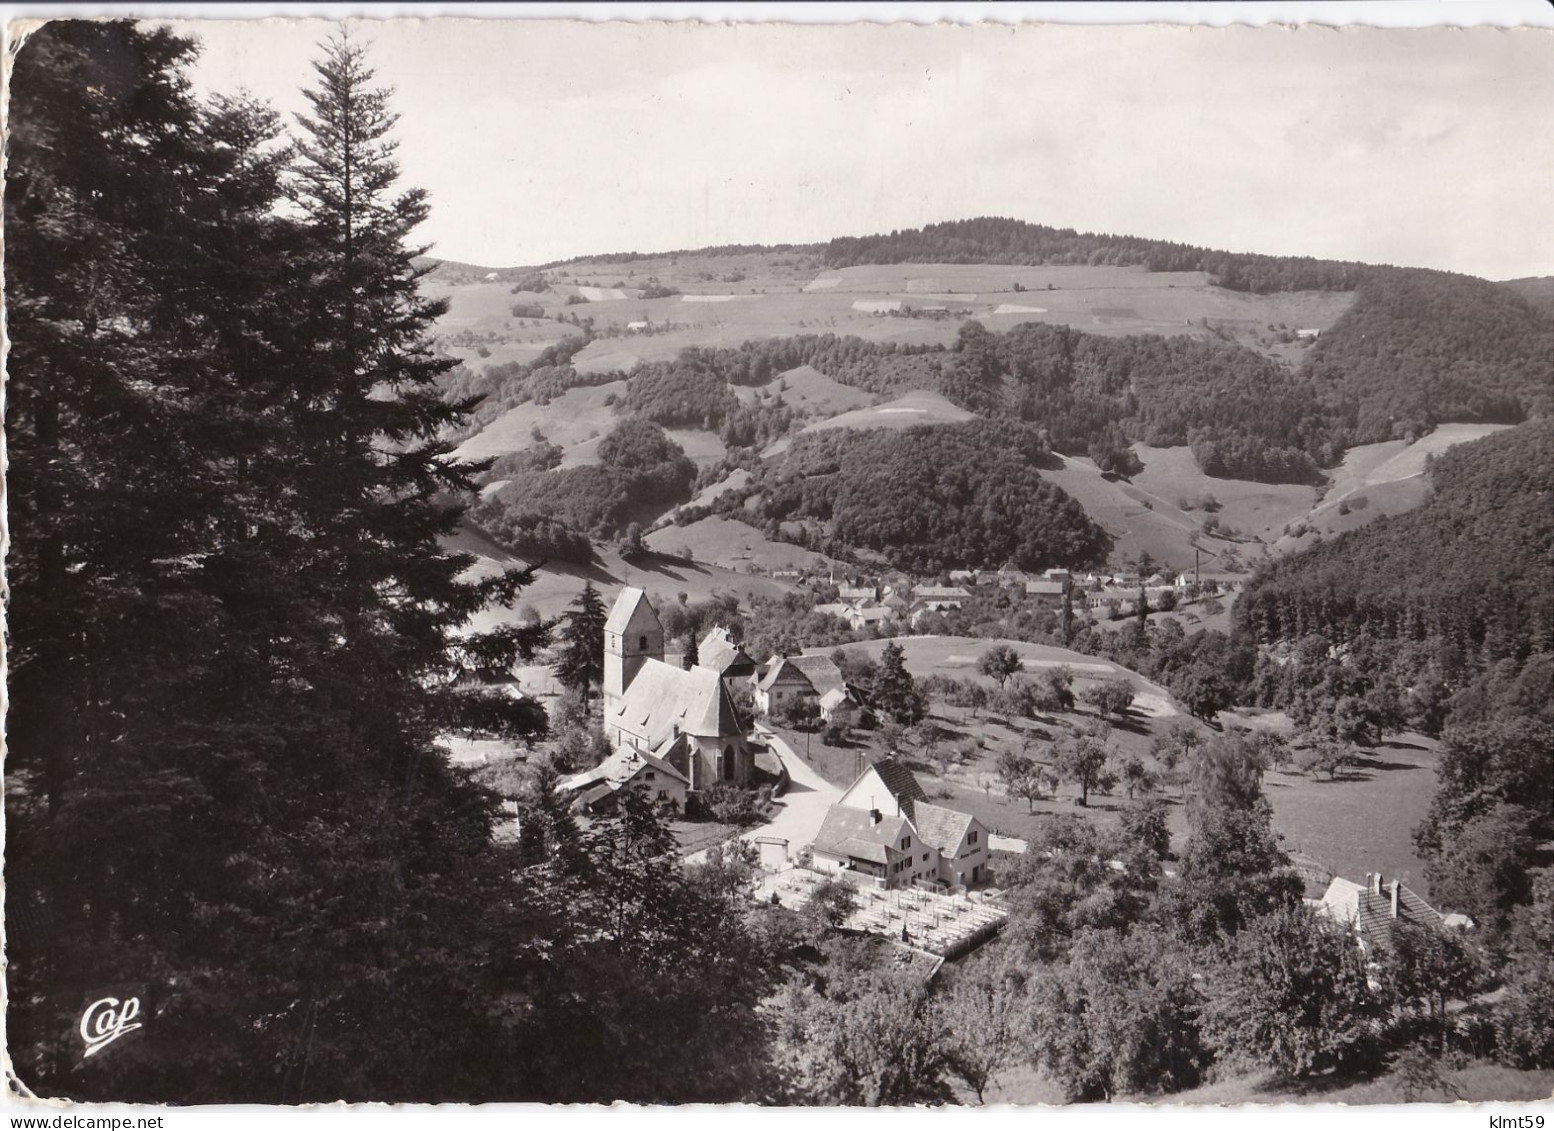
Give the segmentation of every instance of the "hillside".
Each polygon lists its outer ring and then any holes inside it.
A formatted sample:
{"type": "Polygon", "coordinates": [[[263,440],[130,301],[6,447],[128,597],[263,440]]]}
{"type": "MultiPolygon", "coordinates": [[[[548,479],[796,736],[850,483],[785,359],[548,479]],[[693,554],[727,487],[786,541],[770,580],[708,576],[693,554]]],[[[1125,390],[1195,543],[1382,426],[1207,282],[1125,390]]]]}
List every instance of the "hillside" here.
{"type": "Polygon", "coordinates": [[[1547,416],[1554,407],[1554,321],[1509,289],[1480,279],[1431,271],[1377,270],[1364,280],[1350,309],[1315,344],[1301,370],[1336,423],[1348,432],[1348,443],[1374,442],[1421,434],[1442,422],[1517,423],[1531,416],[1547,416]]]}
{"type": "MultiPolygon", "coordinates": [[[[559,617],[576,598],[586,582],[592,582],[608,606],[623,587],[630,585],[645,589],[654,602],[663,607],[678,602],[681,592],[692,602],[705,601],[717,594],[732,594],[747,602],[753,597],[778,597],[796,590],[790,584],[710,565],[688,562],[663,554],[647,554],[626,562],[615,549],[599,546],[593,563],[583,566],[560,562],[543,565],[534,583],[523,590],[510,608],[491,607],[476,615],[468,627],[475,631],[485,631],[502,624],[517,623],[528,608],[547,620],[559,617]]],[[[489,576],[506,569],[525,564],[476,527],[466,525],[443,543],[446,549],[475,556],[469,576],[489,576]]]]}
{"type": "Polygon", "coordinates": [[[1263,293],[1282,290],[1352,290],[1369,269],[1364,264],[1299,257],[1283,257],[1225,252],[1166,241],[1055,228],[1002,217],[980,217],[865,237],[833,239],[825,248],[825,261],[833,267],[865,263],[925,262],[1038,264],[1075,263],[1146,266],[1152,271],[1201,271],[1211,274],[1219,287],[1263,293]]]}
{"type": "Polygon", "coordinates": [[[1492,660],[1554,650],[1554,462],[1554,422],[1537,421],[1450,449],[1435,460],[1429,472],[1433,493],[1425,503],[1407,514],[1381,517],[1364,527],[1279,560],[1255,579],[1236,603],[1237,620],[1264,641],[1291,640],[1316,630],[1341,641],[1365,632],[1382,640],[1426,636],[1492,660]]]}
{"type": "Polygon", "coordinates": [[[902,569],[925,574],[951,568],[992,568],[1010,561],[1028,570],[1058,565],[1077,567],[1104,562],[1110,551],[1110,536],[1086,516],[1081,506],[1041,473],[1054,462],[1034,429],[1020,425],[974,421],[904,428],[834,429],[802,433],[781,455],[764,465],[745,488],[718,501],[719,513],[758,522],[771,533],[781,524],[803,524],[811,544],[872,551],[902,569]]]}
{"type": "MultiPolygon", "coordinates": [[[[759,490],[753,452],[780,468],[798,437],[841,431],[850,444],[874,431],[985,418],[1028,420],[1057,454],[1040,473],[1110,535],[1118,561],[1144,553],[1174,566],[1250,563],[1418,506],[1428,491],[1409,459],[1549,409],[1551,325],[1533,306],[1547,279],[1494,284],[1453,275],[1289,258],[1231,255],[1157,241],[1088,234],[998,220],[982,220],[811,247],[729,247],[659,254],[591,256],[534,270],[436,262],[421,286],[451,304],[439,325],[442,348],[462,362],[447,381],[448,395],[485,397],[459,451],[468,458],[503,456],[553,444],[566,486],[544,482],[537,500],[566,498],[573,517],[595,517],[601,508],[572,506],[604,437],[627,413],[660,423],[698,469],[692,522],[731,485],[756,509],[721,517],[755,523],[752,562],[775,566],[797,516],[836,552],[880,550],[881,538],[820,512],[790,516],[759,490]],[[1369,471],[1370,444],[1398,446],[1369,471]],[[1399,464],[1406,437],[1429,437],[1399,464]]],[[[673,502],[621,510],[591,533],[613,533],[629,520],[652,526],[673,502]]],[[[721,530],[705,547],[724,561],[740,535],[721,530]]]]}

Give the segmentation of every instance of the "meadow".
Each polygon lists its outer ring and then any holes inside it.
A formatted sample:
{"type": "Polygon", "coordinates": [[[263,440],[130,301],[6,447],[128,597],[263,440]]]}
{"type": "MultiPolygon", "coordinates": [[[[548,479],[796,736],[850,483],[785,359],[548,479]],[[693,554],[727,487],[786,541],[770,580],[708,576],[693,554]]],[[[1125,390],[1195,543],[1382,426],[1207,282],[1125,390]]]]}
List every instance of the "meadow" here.
{"type": "MultiPolygon", "coordinates": [[[[1423,869],[1412,844],[1412,830],[1423,819],[1435,787],[1435,741],[1412,733],[1391,736],[1334,779],[1271,769],[1263,781],[1285,849],[1314,858],[1337,874],[1359,881],[1367,872],[1380,871],[1427,895],[1423,869]]],[[[1026,840],[1053,815],[1079,814],[1104,826],[1114,823],[1127,802],[1120,786],[1112,796],[1092,792],[1087,807],[1078,806],[1078,786],[1064,782],[1049,797],[1033,802],[1005,796],[995,768],[1000,752],[1027,744],[1030,755],[1045,763],[1048,744],[1080,725],[1093,724],[1098,717],[1084,708],[1029,720],[947,706],[935,703],[932,714],[943,747],[977,743],[975,757],[944,774],[911,742],[898,753],[913,767],[931,797],[977,816],[999,834],[1026,840]]],[[[1149,754],[1152,741],[1174,723],[1185,723],[1206,737],[1233,726],[1258,726],[1289,735],[1294,731],[1287,717],[1269,712],[1253,716],[1226,711],[1213,728],[1187,716],[1164,689],[1118,664],[1052,646],[959,637],[901,637],[894,641],[903,648],[905,668],[918,680],[934,675],[995,685],[975,670],[978,657],[994,645],[1007,644],[1020,654],[1027,673],[1061,664],[1071,669],[1076,694],[1098,679],[1125,679],[1135,688],[1135,703],[1123,720],[1112,719],[1109,740],[1121,756],[1136,755],[1155,771],[1162,769],[1149,754]]],[[[827,746],[819,736],[789,732],[789,741],[829,781],[846,786],[870,756],[879,754],[877,733],[859,731],[845,745],[827,746]]],[[[1189,830],[1179,790],[1169,787],[1160,791],[1167,803],[1175,848],[1180,852],[1189,830]]],[[[877,660],[886,640],[849,645],[877,660]]],[[[831,649],[809,649],[811,653],[830,654],[831,649]]]]}

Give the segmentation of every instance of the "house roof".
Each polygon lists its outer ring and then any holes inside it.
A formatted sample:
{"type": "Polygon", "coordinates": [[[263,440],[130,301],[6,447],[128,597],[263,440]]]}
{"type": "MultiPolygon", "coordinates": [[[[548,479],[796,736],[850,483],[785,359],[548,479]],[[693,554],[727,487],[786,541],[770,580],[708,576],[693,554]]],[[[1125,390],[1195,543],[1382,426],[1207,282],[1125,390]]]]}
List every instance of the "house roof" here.
{"type": "Polygon", "coordinates": [[[844,689],[845,681],[843,674],[835,662],[825,655],[800,655],[788,658],[788,662],[806,677],[817,693],[823,696],[829,691],[844,689]]]}
{"type": "Polygon", "coordinates": [[[975,818],[969,814],[932,804],[925,800],[915,802],[912,821],[922,841],[947,854],[955,851],[961,843],[975,818]]]}
{"type": "Polygon", "coordinates": [[[940,599],[968,599],[971,595],[967,590],[958,586],[934,586],[923,585],[914,588],[912,592],[914,596],[921,600],[940,599]]]}
{"type": "Polygon", "coordinates": [[[747,674],[755,670],[754,662],[739,645],[735,644],[728,629],[721,626],[714,626],[698,645],[698,665],[722,673],[747,674]]]}
{"type": "Polygon", "coordinates": [[[894,847],[910,823],[903,817],[883,816],[877,824],[872,822],[870,811],[832,804],[814,841],[815,850],[883,863],[887,863],[905,855],[894,847]]]}
{"type": "Polygon", "coordinates": [[[1437,927],[1444,925],[1444,917],[1415,892],[1403,885],[1398,884],[1398,911],[1395,919],[1392,913],[1391,884],[1382,885],[1379,892],[1341,877],[1333,877],[1319,904],[1336,920],[1352,924],[1370,944],[1384,948],[1391,947],[1394,925],[1401,920],[1428,926],[1437,927]]]}
{"type": "Polygon", "coordinates": [[[620,788],[645,770],[655,770],[689,785],[689,780],[675,767],[658,756],[628,745],[619,747],[598,766],[560,780],[557,784],[558,790],[567,791],[603,786],[611,790],[620,788]]]}
{"type": "Polygon", "coordinates": [[[648,611],[656,621],[657,616],[647,598],[644,590],[633,587],[625,587],[615,600],[605,624],[605,631],[619,635],[625,633],[640,606],[646,603],[648,611]]]}
{"type": "Polygon", "coordinates": [[[894,799],[900,812],[907,818],[912,818],[915,802],[928,802],[928,797],[913,774],[905,765],[894,758],[888,756],[871,764],[849,788],[849,792],[872,771],[876,774],[894,799]]]}
{"type": "Polygon", "coordinates": [[[795,663],[793,658],[783,657],[775,657],[769,663],[766,672],[759,681],[759,688],[763,691],[767,691],[780,682],[802,683],[814,690],[813,684],[803,670],[795,663]]]}
{"type": "Polygon", "coordinates": [[[835,687],[825,692],[821,697],[819,703],[823,709],[830,709],[849,701],[850,697],[846,689],[841,687],[835,687]]]}
{"type": "Polygon", "coordinates": [[[1361,932],[1379,947],[1391,948],[1394,925],[1400,921],[1407,921],[1426,926],[1439,927],[1445,922],[1443,916],[1410,889],[1399,885],[1398,915],[1395,919],[1391,912],[1391,892],[1385,888],[1379,893],[1364,890],[1359,894],[1358,925],[1361,932]]]}
{"type": "Polygon", "coordinates": [[[677,731],[699,737],[718,737],[743,735],[744,727],[718,672],[701,666],[685,670],[649,657],[643,664],[615,707],[610,710],[605,721],[644,739],[647,746],[654,748],[677,731]]]}
{"type": "Polygon", "coordinates": [[[1066,586],[1063,581],[1027,581],[1025,588],[1027,595],[1051,595],[1060,596],[1065,592],[1066,586]]]}

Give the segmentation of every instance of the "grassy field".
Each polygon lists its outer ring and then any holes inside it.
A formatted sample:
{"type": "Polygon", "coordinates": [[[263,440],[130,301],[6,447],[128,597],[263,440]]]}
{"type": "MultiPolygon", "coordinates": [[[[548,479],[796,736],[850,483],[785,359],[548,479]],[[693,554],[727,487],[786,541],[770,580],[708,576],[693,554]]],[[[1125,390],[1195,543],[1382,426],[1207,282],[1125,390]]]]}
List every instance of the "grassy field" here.
{"type": "Polygon", "coordinates": [[[1264,793],[1273,805],[1275,826],[1285,839],[1285,848],[1316,858],[1338,874],[1359,883],[1368,871],[1397,878],[1428,899],[1428,886],[1412,842],[1412,832],[1425,815],[1435,790],[1436,743],[1422,736],[1409,734],[1391,737],[1334,780],[1272,770],[1264,779],[1264,793]]]}
{"type": "Polygon", "coordinates": [[[766,570],[793,568],[810,569],[847,568],[818,553],[787,543],[770,541],[761,531],[742,522],[715,516],[711,516],[683,526],[666,525],[648,534],[645,540],[650,547],[665,553],[678,554],[687,547],[695,561],[735,572],[747,572],[756,567],[766,570]]]}
{"type": "Polygon", "coordinates": [[[808,366],[801,366],[778,375],[762,387],[735,387],[734,392],[742,401],[751,402],[759,395],[768,395],[779,388],[783,401],[797,411],[810,416],[826,418],[874,404],[878,397],[866,391],[839,383],[808,366]]]}
{"type": "MultiPolygon", "coordinates": [[[[1201,534],[1202,515],[1181,510],[1176,504],[1179,495],[1157,496],[1121,480],[1107,480],[1088,457],[1060,457],[1062,468],[1040,472],[1079,502],[1089,516],[1114,537],[1113,562],[1131,561],[1146,551],[1156,562],[1176,568],[1191,568],[1195,562],[1194,547],[1201,547],[1205,570],[1215,570],[1219,554],[1235,543],[1201,534]]],[[[1200,478],[1218,485],[1223,481],[1200,478]]]]}
{"type": "Polygon", "coordinates": [[[1275,542],[1275,550],[1284,553],[1308,546],[1319,534],[1330,536],[1363,526],[1383,514],[1400,514],[1419,506],[1429,497],[1429,486],[1424,474],[1427,459],[1459,443],[1475,440],[1510,427],[1497,424],[1444,424],[1412,444],[1400,440],[1360,446],[1350,450],[1341,465],[1331,472],[1331,485],[1318,505],[1300,519],[1311,529],[1299,536],[1282,536],[1275,542]]]}
{"type": "Polygon", "coordinates": [[[1133,477],[1132,484],[1158,509],[1164,506],[1184,515],[1198,529],[1207,513],[1199,509],[1184,512],[1176,505],[1185,500],[1191,502],[1211,493],[1221,506],[1215,517],[1240,532],[1270,541],[1280,535],[1284,525],[1303,516],[1316,503],[1317,493],[1312,487],[1289,484],[1271,484],[1207,477],[1198,467],[1189,447],[1159,448],[1135,444],[1134,450],[1144,464],[1144,471],[1133,477]]]}
{"type": "Polygon", "coordinates": [[[566,449],[600,438],[614,428],[620,418],[605,401],[611,394],[620,395],[625,391],[626,382],[616,382],[601,386],[570,389],[546,405],[528,402],[505,412],[479,433],[463,443],[457,451],[464,458],[483,458],[526,448],[535,443],[534,431],[538,429],[545,439],[566,449]]]}
{"type": "Polygon", "coordinates": [[[957,423],[973,419],[973,414],[954,405],[938,392],[916,391],[883,403],[856,409],[807,426],[805,431],[839,428],[866,429],[879,428],[902,429],[925,424],[957,423]]]}
{"type": "MultiPolygon", "coordinates": [[[[730,593],[747,602],[752,596],[775,597],[794,591],[794,586],[767,578],[652,554],[627,563],[613,549],[597,546],[595,563],[586,567],[561,562],[545,566],[533,584],[521,592],[512,607],[488,609],[472,620],[471,627],[480,630],[515,621],[525,605],[547,619],[561,615],[589,580],[609,604],[623,587],[630,585],[645,589],[656,605],[676,602],[681,592],[691,601],[703,601],[718,593],[730,593]]],[[[450,549],[476,556],[469,575],[480,576],[523,564],[475,528],[467,526],[444,544],[450,549]]]]}

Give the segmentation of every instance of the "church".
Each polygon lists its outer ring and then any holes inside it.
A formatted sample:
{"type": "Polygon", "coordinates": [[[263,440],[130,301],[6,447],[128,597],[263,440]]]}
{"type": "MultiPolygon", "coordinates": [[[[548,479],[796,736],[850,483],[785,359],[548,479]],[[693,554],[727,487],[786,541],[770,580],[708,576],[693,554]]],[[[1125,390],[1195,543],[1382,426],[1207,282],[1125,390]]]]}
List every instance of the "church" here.
{"type": "Polygon", "coordinates": [[[627,587],[618,595],[604,627],[603,724],[606,737],[614,747],[631,746],[665,761],[686,778],[691,791],[700,791],[720,782],[748,786],[754,775],[754,753],[748,742],[746,724],[737,711],[719,670],[696,665],[688,670],[665,662],[665,634],[656,612],[642,589],[627,587]]]}

